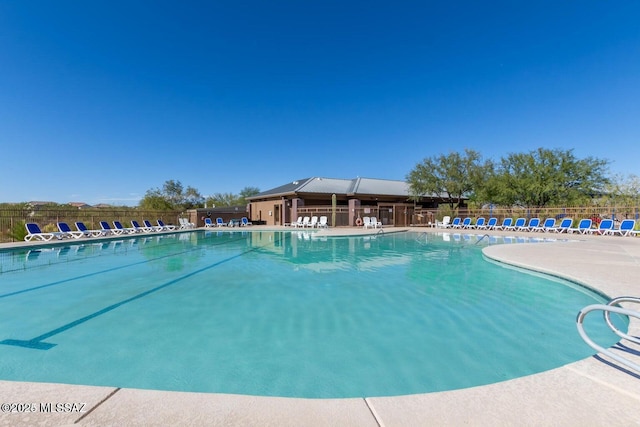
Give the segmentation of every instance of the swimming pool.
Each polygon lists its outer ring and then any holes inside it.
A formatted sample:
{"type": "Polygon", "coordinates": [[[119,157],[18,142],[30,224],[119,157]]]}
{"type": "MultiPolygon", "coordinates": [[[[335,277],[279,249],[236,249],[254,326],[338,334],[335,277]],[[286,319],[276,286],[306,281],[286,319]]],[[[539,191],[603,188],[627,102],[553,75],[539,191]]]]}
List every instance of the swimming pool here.
{"type": "MultiPolygon", "coordinates": [[[[587,357],[594,352],[576,334],[575,315],[585,305],[603,301],[599,296],[567,282],[506,268],[484,260],[480,249],[490,240],[461,235],[436,236],[408,233],[322,239],[310,232],[194,232],[126,239],[0,253],[0,379],[172,390],[320,398],[395,395],[439,391],[487,384],[550,369],[587,357]]],[[[600,343],[617,341],[599,321],[588,328],[600,343]]]]}

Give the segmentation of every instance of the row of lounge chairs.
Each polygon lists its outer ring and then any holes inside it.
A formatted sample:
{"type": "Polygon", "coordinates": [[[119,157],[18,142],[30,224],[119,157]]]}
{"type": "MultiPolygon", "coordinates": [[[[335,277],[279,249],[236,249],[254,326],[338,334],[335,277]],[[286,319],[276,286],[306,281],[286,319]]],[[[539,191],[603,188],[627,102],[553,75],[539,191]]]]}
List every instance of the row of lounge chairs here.
{"type": "Polygon", "coordinates": [[[310,217],[306,216],[305,217],[299,216],[297,221],[291,223],[290,226],[296,228],[328,228],[328,220],[327,216],[314,216],[310,217]]]}
{"type": "Polygon", "coordinates": [[[378,221],[376,217],[368,217],[366,216],[362,218],[363,220],[363,226],[365,229],[370,228],[382,228],[382,222],[378,221]]]}
{"type": "Polygon", "coordinates": [[[630,236],[640,234],[640,230],[635,230],[636,221],[632,219],[626,219],[620,222],[619,228],[615,228],[615,221],[612,219],[604,219],[594,228],[592,219],[581,219],[577,227],[573,227],[573,219],[568,217],[562,218],[559,222],[554,218],[548,218],[543,222],[538,218],[530,218],[527,222],[527,219],[522,217],[515,220],[509,217],[505,218],[501,224],[498,224],[498,220],[494,217],[487,220],[482,217],[477,218],[474,224],[469,217],[463,219],[456,217],[452,222],[450,216],[445,216],[442,222],[436,223],[436,227],[458,229],[496,230],[515,231],[570,233],[612,235],[630,236]]]}
{"type": "MultiPolygon", "coordinates": [[[[176,225],[168,225],[158,218],[157,225],[153,225],[149,220],[144,220],[142,226],[135,220],[131,220],[131,227],[124,227],[120,221],[113,221],[113,227],[106,221],[100,221],[101,229],[90,229],[81,221],[75,222],[76,230],[72,230],[70,226],[65,222],[57,222],[58,232],[43,232],[36,223],[25,223],[27,234],[24,239],[26,241],[38,240],[43,241],[49,241],[55,238],[60,240],[66,238],[98,237],[112,235],[114,236],[127,234],[161,232],[172,231],[176,229],[176,225]]],[[[189,221],[181,217],[179,229],[193,228],[194,224],[187,222],[189,221]]]]}
{"type": "Polygon", "coordinates": [[[204,224],[206,228],[218,227],[229,226],[227,227],[242,226],[249,226],[253,224],[246,218],[248,217],[243,217],[239,220],[231,220],[226,224],[221,217],[216,218],[216,222],[215,223],[208,217],[204,219],[204,224]]]}

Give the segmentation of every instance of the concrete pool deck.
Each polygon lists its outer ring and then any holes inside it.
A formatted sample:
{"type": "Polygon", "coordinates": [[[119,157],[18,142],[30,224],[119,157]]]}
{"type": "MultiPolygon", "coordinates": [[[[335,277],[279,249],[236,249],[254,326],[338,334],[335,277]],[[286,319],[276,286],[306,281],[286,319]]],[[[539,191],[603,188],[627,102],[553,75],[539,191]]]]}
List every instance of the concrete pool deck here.
{"type": "MultiPolygon", "coordinates": [[[[73,385],[0,381],[0,403],[33,404],[34,412],[0,413],[0,425],[85,425],[90,426],[119,425],[215,425],[340,426],[497,425],[540,426],[611,425],[640,426],[640,373],[629,371],[605,356],[598,355],[542,373],[484,386],[451,391],[403,396],[343,399],[298,399],[219,394],[173,392],[73,385]],[[60,412],[56,412],[56,403],[68,403],[60,408],[60,412]],[[47,403],[52,403],[51,412],[44,412],[47,403]]],[[[566,278],[597,290],[609,296],[640,296],[640,239],[629,237],[569,235],[534,233],[489,232],[496,235],[523,235],[572,240],[559,242],[492,245],[484,249],[485,256],[493,260],[566,278]]],[[[318,232],[327,235],[375,234],[380,230],[345,229],[326,229],[318,232]]],[[[640,347],[625,343],[630,352],[618,353],[640,365],[640,347]]],[[[640,320],[631,318],[629,334],[640,336],[640,320]]],[[[405,228],[419,233],[443,232],[433,228],[405,228]]],[[[253,226],[249,230],[271,230],[275,228],[253,226]]],[[[406,229],[392,228],[383,232],[401,231],[406,229]]],[[[538,351],[532,341],[531,352],[538,351]]]]}

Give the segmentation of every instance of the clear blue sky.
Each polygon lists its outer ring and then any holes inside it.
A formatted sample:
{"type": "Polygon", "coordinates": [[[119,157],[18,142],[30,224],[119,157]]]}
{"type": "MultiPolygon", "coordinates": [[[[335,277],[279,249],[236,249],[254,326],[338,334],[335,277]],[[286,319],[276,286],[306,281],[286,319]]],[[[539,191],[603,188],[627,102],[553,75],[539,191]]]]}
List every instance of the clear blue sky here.
{"type": "Polygon", "coordinates": [[[367,1],[82,1],[0,1],[0,202],[41,201],[134,204],[148,191],[172,179],[197,188],[204,196],[220,192],[238,193],[246,186],[268,189],[308,176],[340,178],[366,177],[402,180],[422,158],[470,148],[496,160],[512,152],[527,152],[538,147],[572,149],[578,158],[592,156],[611,161],[611,173],[640,175],[640,2],[636,1],[367,1]]]}

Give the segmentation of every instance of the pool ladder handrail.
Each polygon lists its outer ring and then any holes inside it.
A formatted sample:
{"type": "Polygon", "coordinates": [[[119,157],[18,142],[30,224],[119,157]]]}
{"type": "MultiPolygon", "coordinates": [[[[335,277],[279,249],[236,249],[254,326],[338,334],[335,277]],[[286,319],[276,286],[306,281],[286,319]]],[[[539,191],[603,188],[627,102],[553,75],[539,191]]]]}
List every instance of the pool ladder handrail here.
{"type": "Polygon", "coordinates": [[[634,310],[626,309],[617,305],[622,302],[630,302],[640,304],[640,298],[636,297],[623,296],[612,299],[606,304],[595,304],[584,307],[578,314],[576,319],[578,332],[584,341],[591,347],[597,351],[640,373],[640,365],[614,353],[608,349],[603,348],[597,344],[586,334],[583,324],[584,319],[589,312],[596,311],[603,311],[605,321],[612,331],[621,338],[640,345],[640,338],[629,335],[621,331],[612,324],[610,317],[610,313],[616,313],[640,319],[640,312],[634,310]]]}
{"type": "Polygon", "coordinates": [[[415,240],[418,244],[422,245],[428,243],[428,234],[427,232],[423,232],[415,236],[415,240]],[[423,237],[425,238],[425,242],[424,242],[420,239],[423,237]]]}
{"type": "Polygon", "coordinates": [[[475,244],[477,245],[478,244],[486,237],[486,238],[490,238],[491,236],[489,234],[485,234],[477,240],[475,244]]]}

